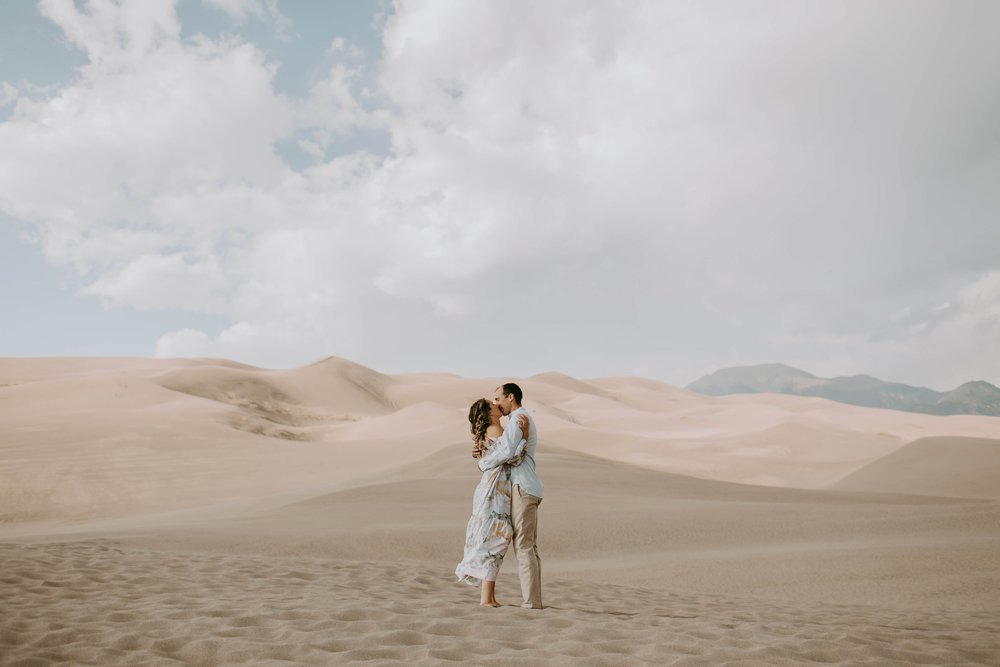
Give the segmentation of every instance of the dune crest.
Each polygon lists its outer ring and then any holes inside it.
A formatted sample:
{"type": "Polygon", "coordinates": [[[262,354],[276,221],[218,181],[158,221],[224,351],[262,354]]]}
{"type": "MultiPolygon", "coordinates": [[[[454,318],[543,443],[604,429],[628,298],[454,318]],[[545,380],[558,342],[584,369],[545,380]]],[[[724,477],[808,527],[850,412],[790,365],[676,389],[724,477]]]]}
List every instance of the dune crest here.
{"type": "Polygon", "coordinates": [[[830,488],[849,490],[920,494],[972,498],[1000,499],[1000,439],[949,437],[933,437],[916,440],[850,474],[833,484],[830,488]]]}
{"type": "Polygon", "coordinates": [[[0,359],[0,601],[0,664],[255,664],[267,661],[322,665],[356,661],[582,664],[722,664],[749,660],[767,664],[997,664],[1000,660],[997,555],[1000,551],[1000,418],[976,416],[945,417],[852,407],[821,399],[778,395],[700,396],[652,379],[621,377],[580,380],[555,372],[518,380],[541,435],[536,462],[545,485],[538,535],[545,571],[542,612],[519,609],[515,558],[509,554],[496,586],[503,608],[482,610],[475,590],[454,581],[473,490],[481,473],[471,457],[467,407],[508,378],[464,378],[442,373],[390,375],[335,357],[290,370],[262,369],[220,360],[71,359],[0,359]]]}
{"type": "MultiPolygon", "coordinates": [[[[0,359],[2,462],[7,483],[0,505],[3,521],[93,517],[179,509],[314,486],[337,485],[420,458],[443,447],[468,440],[466,409],[476,399],[490,394],[505,378],[474,379],[435,373],[391,376],[335,356],[291,370],[262,369],[216,359],[0,359]]],[[[942,417],[851,407],[820,399],[773,395],[705,397],[646,378],[620,377],[580,380],[553,371],[520,380],[546,445],[663,471],[731,482],[810,488],[825,488],[916,439],[929,436],[989,437],[1000,432],[1000,419],[989,417],[942,417]]]]}

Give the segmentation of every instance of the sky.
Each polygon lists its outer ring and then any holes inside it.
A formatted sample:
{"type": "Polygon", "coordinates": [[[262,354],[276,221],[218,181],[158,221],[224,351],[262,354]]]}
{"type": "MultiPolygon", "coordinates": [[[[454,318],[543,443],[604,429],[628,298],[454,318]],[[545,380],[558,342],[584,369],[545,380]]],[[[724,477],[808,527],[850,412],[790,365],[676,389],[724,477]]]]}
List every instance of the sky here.
{"type": "Polygon", "coordinates": [[[155,2],[17,0],[0,4],[0,356],[222,357],[269,368],[293,368],[334,354],[388,373],[439,371],[469,376],[522,377],[551,370],[582,378],[637,374],[682,386],[718,368],[779,361],[825,377],[862,373],[945,391],[976,378],[1000,385],[1000,122],[1000,3],[974,0],[818,1],[370,1],[186,0],[155,2]]]}

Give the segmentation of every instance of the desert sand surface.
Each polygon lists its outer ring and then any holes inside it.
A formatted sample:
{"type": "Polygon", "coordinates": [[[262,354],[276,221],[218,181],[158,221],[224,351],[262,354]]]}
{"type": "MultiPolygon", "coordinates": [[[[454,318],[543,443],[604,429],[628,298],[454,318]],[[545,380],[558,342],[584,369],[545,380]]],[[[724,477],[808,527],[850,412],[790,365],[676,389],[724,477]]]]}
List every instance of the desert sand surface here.
{"type": "Polygon", "coordinates": [[[292,370],[265,370],[221,360],[82,359],[0,359],[0,664],[174,665],[467,663],[505,665],[1000,664],[1000,419],[980,416],[937,416],[853,407],[819,399],[772,395],[704,397],[643,377],[579,379],[552,372],[527,378],[464,378],[442,373],[387,375],[336,357],[292,370]],[[539,530],[546,610],[521,610],[514,555],[509,554],[496,587],[500,609],[479,608],[477,591],[453,580],[478,471],[468,454],[467,406],[508,379],[519,382],[539,430],[538,470],[546,485],[539,530]]]}
{"type": "Polygon", "coordinates": [[[832,488],[855,490],[873,490],[887,492],[1000,499],[1000,459],[995,455],[1000,445],[1000,440],[951,437],[936,437],[917,440],[839,480],[832,488]]]}

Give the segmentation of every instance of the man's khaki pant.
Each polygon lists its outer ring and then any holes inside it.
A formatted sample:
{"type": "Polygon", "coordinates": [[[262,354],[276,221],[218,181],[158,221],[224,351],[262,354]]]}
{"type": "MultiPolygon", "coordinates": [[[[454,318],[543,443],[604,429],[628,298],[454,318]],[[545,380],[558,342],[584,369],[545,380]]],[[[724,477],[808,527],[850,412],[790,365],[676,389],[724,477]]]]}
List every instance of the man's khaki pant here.
{"type": "Polygon", "coordinates": [[[541,591],[541,562],[536,544],[537,534],[537,510],[542,499],[526,493],[517,484],[512,490],[513,545],[518,563],[520,584],[523,598],[522,607],[542,609],[541,591]]]}

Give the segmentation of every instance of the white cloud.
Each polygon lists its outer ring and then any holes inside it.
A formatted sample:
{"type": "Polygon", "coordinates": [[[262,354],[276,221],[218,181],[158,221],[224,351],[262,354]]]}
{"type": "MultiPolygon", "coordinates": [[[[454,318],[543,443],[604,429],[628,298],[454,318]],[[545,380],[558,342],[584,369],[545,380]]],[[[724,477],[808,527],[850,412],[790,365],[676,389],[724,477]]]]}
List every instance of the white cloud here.
{"type": "Polygon", "coordinates": [[[315,136],[319,136],[323,143],[329,143],[359,128],[383,128],[389,120],[387,112],[380,110],[367,110],[359,101],[356,90],[361,71],[336,61],[326,76],[312,85],[306,98],[297,102],[295,106],[296,121],[300,126],[312,128],[315,136]]]}
{"type": "Polygon", "coordinates": [[[285,367],[279,350],[291,348],[303,343],[304,338],[298,334],[294,327],[255,324],[241,321],[226,329],[213,339],[203,332],[188,328],[164,335],[156,342],[156,356],[165,358],[186,357],[201,357],[256,358],[261,365],[279,367],[285,367]],[[269,357],[278,363],[268,362],[269,357]]]}
{"type": "Polygon", "coordinates": [[[109,0],[87,0],[87,11],[79,11],[73,0],[39,0],[39,10],[60,27],[71,44],[84,51],[93,65],[100,66],[122,65],[133,59],[141,57],[155,50],[165,42],[176,40],[180,32],[180,24],[174,11],[173,4],[168,2],[120,3],[109,0]]]}
{"type": "Polygon", "coordinates": [[[104,297],[113,305],[130,305],[138,307],[175,308],[197,311],[218,312],[222,309],[228,285],[217,264],[213,259],[188,263],[181,253],[167,255],[140,255],[129,262],[117,273],[103,275],[88,286],[83,292],[104,297]]]}
{"type": "Polygon", "coordinates": [[[277,0],[202,0],[203,5],[222,11],[235,21],[241,24],[251,18],[259,20],[265,19],[269,20],[279,38],[286,40],[291,38],[294,33],[291,21],[278,9],[277,0]]]}
{"type": "MultiPolygon", "coordinates": [[[[47,3],[44,10],[91,59],[78,80],[52,94],[18,99],[13,117],[0,126],[0,209],[36,224],[50,260],[76,269],[87,291],[130,306],[191,308],[228,317],[236,324],[215,338],[188,330],[163,335],[156,353],[224,356],[270,365],[301,363],[333,352],[390,370],[439,368],[468,373],[534,372],[554,368],[577,374],[636,373],[686,381],[722,365],[781,360],[821,373],[869,372],[932,385],[980,376],[1000,382],[1000,361],[973,346],[993,341],[996,303],[990,298],[1000,236],[995,92],[982,85],[1000,63],[986,5],[843,5],[807,3],[596,4],[570,3],[400,3],[384,27],[384,54],[376,81],[343,42],[328,49],[331,66],[303,99],[288,99],[272,89],[274,67],[252,44],[228,40],[183,42],[172,10],[138,5],[47,3]],[[393,152],[384,157],[335,150],[357,131],[387,131],[393,152]],[[292,138],[316,163],[296,173],[275,154],[274,143],[292,138]]],[[[267,4],[214,2],[237,20],[269,10],[267,4]]]]}
{"type": "Polygon", "coordinates": [[[981,327],[995,329],[1000,328],[1000,270],[994,270],[983,274],[974,281],[962,288],[959,292],[960,301],[963,314],[975,318],[981,327]]]}
{"type": "Polygon", "coordinates": [[[210,351],[213,347],[213,343],[209,336],[203,332],[188,328],[162,335],[156,344],[155,355],[162,358],[189,357],[216,356],[210,351]]]}
{"type": "Polygon", "coordinates": [[[260,18],[264,15],[264,5],[262,0],[202,0],[204,5],[223,11],[232,18],[238,20],[244,20],[252,16],[260,18]]]}
{"type": "Polygon", "coordinates": [[[0,88],[0,108],[2,108],[12,104],[17,100],[20,94],[16,87],[5,81],[2,81],[0,88]]]}

